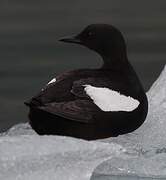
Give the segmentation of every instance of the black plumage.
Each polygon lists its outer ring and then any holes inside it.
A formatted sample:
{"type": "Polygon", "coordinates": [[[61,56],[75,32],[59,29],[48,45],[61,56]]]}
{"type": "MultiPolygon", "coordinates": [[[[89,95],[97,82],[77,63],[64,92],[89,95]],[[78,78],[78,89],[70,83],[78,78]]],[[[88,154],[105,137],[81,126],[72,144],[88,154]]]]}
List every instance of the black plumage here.
{"type": "Polygon", "coordinates": [[[26,105],[30,107],[29,117],[31,126],[37,133],[42,135],[47,134],[53,134],[70,136],[92,140],[91,139],[105,138],[131,132],[138,128],[145,120],[148,109],[148,104],[146,95],[142,86],[136,74],[128,60],[125,41],[120,31],[111,25],[101,24],[88,25],[79,35],[73,37],[60,39],[61,41],[80,44],[93,50],[100,54],[103,60],[103,64],[101,68],[95,69],[82,69],[70,71],[56,77],[56,81],[47,85],[35,96],[25,103],[26,105]],[[102,111],[85,92],[85,86],[86,84],[97,87],[105,87],[118,92],[126,96],[129,96],[139,101],[139,106],[131,112],[121,111],[102,111]]]}

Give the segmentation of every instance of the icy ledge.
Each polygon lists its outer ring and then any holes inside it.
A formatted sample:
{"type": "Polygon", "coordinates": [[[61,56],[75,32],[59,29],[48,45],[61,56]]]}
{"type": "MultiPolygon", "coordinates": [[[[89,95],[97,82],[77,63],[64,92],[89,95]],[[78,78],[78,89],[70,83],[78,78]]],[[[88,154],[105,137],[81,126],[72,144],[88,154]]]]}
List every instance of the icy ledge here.
{"type": "Polygon", "coordinates": [[[5,180],[79,180],[89,180],[95,167],[106,159],[117,156],[124,151],[122,147],[118,145],[92,141],[91,142],[73,138],[68,137],[56,136],[39,136],[26,124],[19,124],[10,129],[7,133],[2,134],[0,138],[0,179],[5,180]]]}
{"type": "Polygon", "coordinates": [[[166,129],[166,68],[165,68],[158,79],[154,84],[148,93],[148,97],[150,105],[150,110],[146,122],[136,131],[130,134],[113,138],[106,139],[98,141],[91,141],[91,142],[68,137],[56,136],[39,136],[26,124],[16,125],[7,132],[0,135],[0,179],[7,180],[79,180],[89,180],[94,169],[95,169],[92,179],[112,179],[110,180],[119,179],[132,180],[136,179],[153,178],[153,179],[162,178],[166,179],[166,129]]]}

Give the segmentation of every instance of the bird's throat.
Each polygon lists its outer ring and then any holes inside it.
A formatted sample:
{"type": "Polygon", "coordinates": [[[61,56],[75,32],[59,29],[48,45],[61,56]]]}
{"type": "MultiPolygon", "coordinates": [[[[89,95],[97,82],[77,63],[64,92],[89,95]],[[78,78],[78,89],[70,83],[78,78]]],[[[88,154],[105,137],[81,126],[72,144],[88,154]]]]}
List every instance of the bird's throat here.
{"type": "Polygon", "coordinates": [[[108,57],[103,57],[103,64],[101,68],[104,69],[111,69],[109,68],[114,69],[121,69],[123,68],[124,70],[124,67],[128,66],[129,62],[126,56],[122,57],[114,56],[110,56],[108,57]]]}

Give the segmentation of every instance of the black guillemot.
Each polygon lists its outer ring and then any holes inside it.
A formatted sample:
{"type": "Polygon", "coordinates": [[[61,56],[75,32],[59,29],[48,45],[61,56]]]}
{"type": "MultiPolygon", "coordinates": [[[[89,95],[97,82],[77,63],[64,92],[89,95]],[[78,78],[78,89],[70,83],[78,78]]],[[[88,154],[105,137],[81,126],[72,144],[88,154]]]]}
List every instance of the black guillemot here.
{"type": "Polygon", "coordinates": [[[92,24],[85,28],[82,32],[75,36],[60,39],[60,41],[79,44],[85,46],[101,55],[104,64],[98,69],[80,69],[67,72],[60,75],[51,80],[38,94],[25,103],[26,105],[30,107],[29,117],[32,128],[40,135],[58,135],[69,136],[91,140],[117,136],[123,134],[132,132],[142,125],[146,117],[148,109],[148,103],[146,95],[142,86],[134,70],[128,60],[125,41],[120,31],[111,25],[103,24],[92,24]]]}

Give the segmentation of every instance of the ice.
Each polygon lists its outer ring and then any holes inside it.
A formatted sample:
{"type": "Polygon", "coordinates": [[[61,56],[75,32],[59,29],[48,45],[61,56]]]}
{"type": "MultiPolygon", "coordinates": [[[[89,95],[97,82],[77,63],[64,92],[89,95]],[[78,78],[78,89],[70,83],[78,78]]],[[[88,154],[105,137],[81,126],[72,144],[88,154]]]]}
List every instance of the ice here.
{"type": "Polygon", "coordinates": [[[18,124],[14,126],[7,131],[2,134],[0,135],[2,136],[6,136],[4,135],[11,136],[15,136],[26,135],[30,134],[28,135],[36,134],[34,130],[30,127],[29,123],[22,123],[18,124]]]}
{"type": "Polygon", "coordinates": [[[4,134],[1,135],[0,140],[0,179],[7,180],[72,180],[89,180],[94,168],[104,160],[113,157],[117,156],[124,151],[122,147],[118,145],[92,141],[87,141],[68,137],[56,136],[39,136],[30,128],[28,124],[21,124],[14,127],[4,134]]]}
{"type": "Polygon", "coordinates": [[[0,179],[7,180],[86,180],[122,180],[120,179],[127,180],[162,179],[160,178],[166,179],[166,66],[157,81],[153,85],[147,94],[149,101],[149,111],[148,116],[144,124],[139,129],[132,133],[114,138],[110,138],[96,141],[87,141],[70,137],[56,136],[39,136],[32,130],[28,124],[20,124],[13,127],[8,131],[0,135],[0,179]]]}

